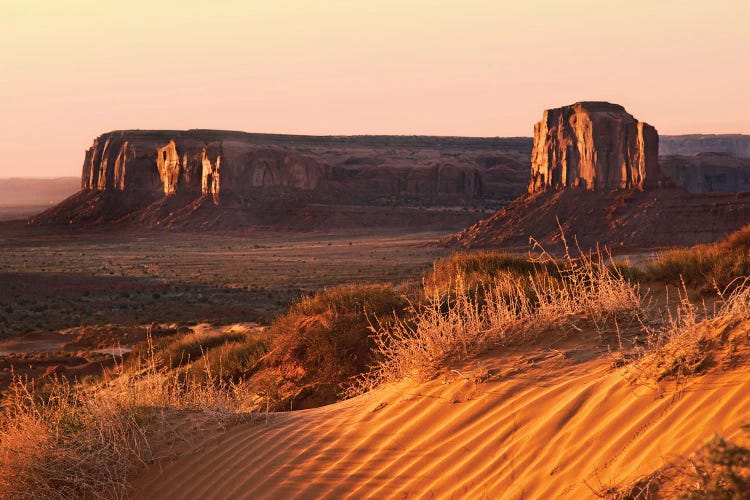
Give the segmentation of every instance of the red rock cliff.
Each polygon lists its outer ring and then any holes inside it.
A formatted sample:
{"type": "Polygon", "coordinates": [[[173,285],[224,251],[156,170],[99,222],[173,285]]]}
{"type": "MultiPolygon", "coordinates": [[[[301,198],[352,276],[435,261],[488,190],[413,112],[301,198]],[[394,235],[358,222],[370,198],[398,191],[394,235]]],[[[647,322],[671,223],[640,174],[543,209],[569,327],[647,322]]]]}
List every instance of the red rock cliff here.
{"type": "Polygon", "coordinates": [[[554,188],[576,187],[590,190],[641,189],[654,185],[661,179],[658,162],[658,133],[653,126],[638,121],[621,106],[605,102],[580,102],[575,104],[544,111],[543,119],[534,126],[534,143],[531,159],[531,173],[528,190],[534,192],[554,188]]]}
{"type": "Polygon", "coordinates": [[[137,193],[153,198],[182,194],[184,199],[204,197],[216,204],[233,205],[253,205],[264,192],[278,198],[283,193],[313,201],[333,203],[389,203],[400,200],[421,203],[461,203],[471,200],[509,200],[523,192],[531,142],[527,139],[408,137],[384,136],[336,137],[289,136],[209,130],[165,131],[127,130],[106,133],[96,138],[85,156],[82,175],[82,189],[89,191],[115,191],[137,193]]]}
{"type": "Polygon", "coordinates": [[[322,173],[321,167],[313,160],[288,151],[234,139],[231,134],[218,138],[211,134],[152,131],[124,131],[105,134],[97,138],[86,154],[82,174],[82,188],[90,190],[110,190],[157,193],[167,195],[178,193],[191,193],[211,196],[217,204],[222,191],[239,195],[248,190],[272,186],[280,186],[310,191],[318,186],[322,173]]]}

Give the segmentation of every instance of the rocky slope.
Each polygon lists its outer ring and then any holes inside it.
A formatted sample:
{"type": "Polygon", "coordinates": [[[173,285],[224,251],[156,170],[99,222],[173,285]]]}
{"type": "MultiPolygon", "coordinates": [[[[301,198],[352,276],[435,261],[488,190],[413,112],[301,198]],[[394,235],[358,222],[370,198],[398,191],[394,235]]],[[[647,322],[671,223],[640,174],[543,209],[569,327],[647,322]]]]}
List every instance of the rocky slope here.
{"type": "MultiPolygon", "coordinates": [[[[153,225],[185,225],[214,206],[224,211],[222,217],[233,219],[230,225],[283,224],[285,219],[316,211],[316,206],[345,206],[406,207],[445,206],[460,209],[467,207],[500,206],[523,193],[531,142],[525,138],[394,137],[390,136],[334,137],[291,136],[205,130],[171,131],[130,130],[106,133],[96,139],[85,155],[80,193],[58,206],[32,219],[32,223],[99,223],[128,220],[153,225]]],[[[470,221],[464,214],[459,217],[463,222],[470,221]]]]}
{"type": "Polygon", "coordinates": [[[570,245],[577,241],[584,249],[604,245],[612,249],[639,249],[672,246],[684,246],[712,242],[750,223],[750,194],[711,194],[695,195],[677,187],[651,190],[622,190],[599,192],[569,189],[534,193],[522,196],[490,217],[475,224],[447,240],[449,244],[465,247],[507,247],[528,248],[531,237],[550,250],[562,245],[561,228],[570,245]]]}
{"type": "Polygon", "coordinates": [[[661,176],[658,165],[659,138],[655,128],[637,120],[621,106],[605,102],[580,102],[572,105],[544,111],[543,119],[534,126],[534,145],[531,158],[531,174],[529,182],[529,192],[541,191],[550,188],[578,187],[593,190],[606,190],[626,188],[641,189],[647,185],[656,185],[661,176]]]}

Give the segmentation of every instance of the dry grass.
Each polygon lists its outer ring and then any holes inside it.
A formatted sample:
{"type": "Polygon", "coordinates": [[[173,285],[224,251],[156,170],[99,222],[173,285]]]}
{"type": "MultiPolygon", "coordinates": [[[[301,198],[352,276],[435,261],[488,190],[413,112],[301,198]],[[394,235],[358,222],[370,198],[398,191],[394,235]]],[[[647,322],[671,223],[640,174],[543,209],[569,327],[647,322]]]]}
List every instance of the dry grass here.
{"type": "Polygon", "coordinates": [[[152,444],[176,433],[169,423],[170,415],[176,411],[191,411],[202,417],[225,424],[246,411],[251,396],[243,385],[215,381],[203,383],[177,376],[176,372],[158,368],[155,355],[138,370],[118,368],[101,382],[91,386],[75,385],[62,378],[42,387],[18,381],[12,386],[0,415],[0,491],[9,498],[70,498],[74,497],[123,498],[129,493],[128,477],[133,471],[154,459],[152,444]]]}
{"type": "Polygon", "coordinates": [[[234,332],[195,332],[184,335],[173,335],[155,340],[151,346],[144,346],[147,353],[150,347],[155,353],[159,365],[174,368],[187,365],[202,358],[206,352],[229,343],[238,343],[246,341],[247,337],[244,333],[234,332]]]}
{"type": "Polygon", "coordinates": [[[241,340],[227,342],[206,350],[200,358],[184,368],[183,372],[189,378],[195,381],[204,382],[215,380],[224,382],[240,379],[243,373],[250,368],[269,351],[271,343],[267,333],[254,333],[245,335],[241,340]]]}
{"type": "Polygon", "coordinates": [[[684,283],[690,286],[700,287],[705,291],[722,290],[736,285],[737,277],[750,276],[750,228],[745,228],[732,234],[723,241],[718,243],[707,245],[700,245],[691,248],[670,250],[662,253],[646,266],[646,276],[653,280],[675,284],[684,283]]]}
{"type": "Polygon", "coordinates": [[[549,260],[542,262],[524,256],[494,251],[478,251],[469,253],[457,253],[447,258],[438,260],[434,263],[432,271],[425,276],[424,283],[424,294],[429,300],[436,295],[449,296],[454,290],[457,280],[461,281],[461,286],[469,290],[476,290],[480,292],[492,283],[496,283],[538,272],[554,273],[557,269],[554,263],[549,260]]]}
{"type": "Polygon", "coordinates": [[[638,285],[626,279],[614,265],[607,265],[602,254],[589,255],[581,253],[576,259],[569,255],[560,263],[547,262],[542,266],[533,266],[527,275],[510,276],[502,271],[493,281],[483,284],[483,293],[479,294],[466,286],[461,275],[451,280],[455,284],[446,302],[444,288],[430,285],[431,298],[415,312],[415,317],[386,327],[374,328],[373,336],[378,352],[377,362],[349,390],[353,394],[368,390],[384,382],[408,378],[422,380],[432,377],[441,366],[475,354],[488,347],[526,338],[550,328],[567,323],[592,322],[599,327],[616,318],[634,319],[642,313],[643,301],[638,285]]]}
{"type": "Polygon", "coordinates": [[[659,328],[646,328],[646,341],[637,347],[632,354],[635,359],[628,368],[628,377],[631,382],[640,383],[658,382],[665,379],[683,380],[688,377],[705,371],[708,367],[721,364],[726,367],[734,363],[737,347],[740,343],[747,344],[749,340],[747,333],[737,326],[750,319],[750,283],[744,279],[726,296],[721,299],[714,311],[710,311],[704,306],[699,307],[690,301],[684,287],[679,297],[679,303],[675,312],[670,314],[659,328]]]}
{"type": "Polygon", "coordinates": [[[661,326],[655,327],[645,326],[645,341],[636,347],[631,355],[635,360],[628,368],[630,372],[629,379],[634,382],[660,381],[666,378],[675,378],[680,380],[701,370],[707,360],[708,354],[706,350],[711,327],[708,322],[702,321],[708,313],[691,302],[688,297],[687,291],[683,288],[679,293],[679,302],[674,313],[668,311],[666,320],[661,326]]]}

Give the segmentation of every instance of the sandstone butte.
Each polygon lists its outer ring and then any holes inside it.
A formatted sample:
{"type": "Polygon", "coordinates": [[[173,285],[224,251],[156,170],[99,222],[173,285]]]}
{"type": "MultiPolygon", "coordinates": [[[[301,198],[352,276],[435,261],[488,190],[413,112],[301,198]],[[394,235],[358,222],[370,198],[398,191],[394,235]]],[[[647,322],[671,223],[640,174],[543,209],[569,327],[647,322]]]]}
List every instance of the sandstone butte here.
{"type": "Polygon", "coordinates": [[[531,159],[531,173],[529,183],[529,192],[541,191],[550,188],[578,187],[591,190],[638,189],[655,186],[661,178],[658,161],[659,137],[655,127],[637,120],[620,105],[603,102],[579,102],[571,105],[544,111],[543,119],[534,126],[534,143],[531,159]]]}
{"type": "MultiPolygon", "coordinates": [[[[561,233],[587,249],[602,245],[635,249],[712,242],[750,222],[750,173],[748,160],[727,154],[699,153],[691,157],[671,156],[659,160],[659,137],[655,128],[634,118],[622,106],[604,102],[580,102],[571,105],[544,111],[542,120],[535,125],[528,192],[494,214],[446,240],[450,244],[468,247],[528,247],[531,238],[549,247],[563,243],[561,233]],[[678,186],[683,186],[694,192],[707,194],[693,194],[678,186]],[[712,191],[729,191],[733,193],[720,194],[712,191]]],[[[696,138],[687,136],[668,138],[670,151],[689,151],[697,145],[741,152],[742,138],[696,138]]]]}

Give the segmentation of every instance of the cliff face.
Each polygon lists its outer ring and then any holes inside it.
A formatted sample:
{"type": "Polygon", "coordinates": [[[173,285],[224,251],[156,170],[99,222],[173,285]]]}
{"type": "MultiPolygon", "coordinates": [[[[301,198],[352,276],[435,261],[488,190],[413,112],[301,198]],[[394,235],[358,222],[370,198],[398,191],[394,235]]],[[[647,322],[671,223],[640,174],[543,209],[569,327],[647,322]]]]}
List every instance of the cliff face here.
{"type": "Polygon", "coordinates": [[[253,203],[265,192],[284,192],[323,202],[369,203],[399,200],[415,201],[421,204],[443,203],[458,204],[473,200],[507,201],[522,193],[525,163],[530,145],[527,139],[481,139],[400,137],[325,137],[279,136],[205,130],[175,131],[147,131],[134,130],[110,132],[96,138],[84,158],[81,187],[85,190],[130,192],[164,196],[179,194],[205,198],[217,204],[233,205],[253,203]]]}
{"type": "Polygon", "coordinates": [[[544,111],[543,119],[534,126],[534,143],[531,159],[531,173],[528,191],[533,192],[554,188],[576,187],[590,190],[641,189],[656,184],[661,178],[658,162],[659,137],[655,128],[637,120],[621,106],[604,102],[581,102],[572,105],[544,111]]]}
{"type": "Polygon", "coordinates": [[[663,173],[677,185],[692,193],[731,192],[750,192],[750,158],[742,158],[724,153],[697,153],[691,156],[664,156],[660,158],[660,167],[663,173]]]}
{"type": "Polygon", "coordinates": [[[315,160],[273,147],[235,140],[216,140],[212,137],[201,138],[199,134],[130,131],[105,134],[96,139],[92,147],[87,151],[83,167],[82,189],[158,193],[166,195],[185,193],[209,196],[218,204],[223,193],[231,193],[241,198],[246,191],[273,186],[280,186],[302,190],[314,190],[320,183],[322,168],[315,160]]]}
{"type": "MultiPolygon", "coordinates": [[[[164,131],[125,130],[109,132],[98,137],[86,152],[82,170],[81,193],[32,219],[32,223],[98,224],[125,220],[155,227],[188,225],[190,220],[202,220],[201,227],[210,225],[213,216],[220,219],[219,226],[233,226],[279,225],[292,218],[330,219],[359,210],[351,207],[415,208],[427,206],[459,207],[462,219],[478,218],[482,207],[497,207],[524,193],[528,177],[528,160],[532,144],[530,138],[480,138],[401,136],[294,136],[210,130],[164,131]]],[[[423,211],[438,218],[440,211],[423,211]]]]}

